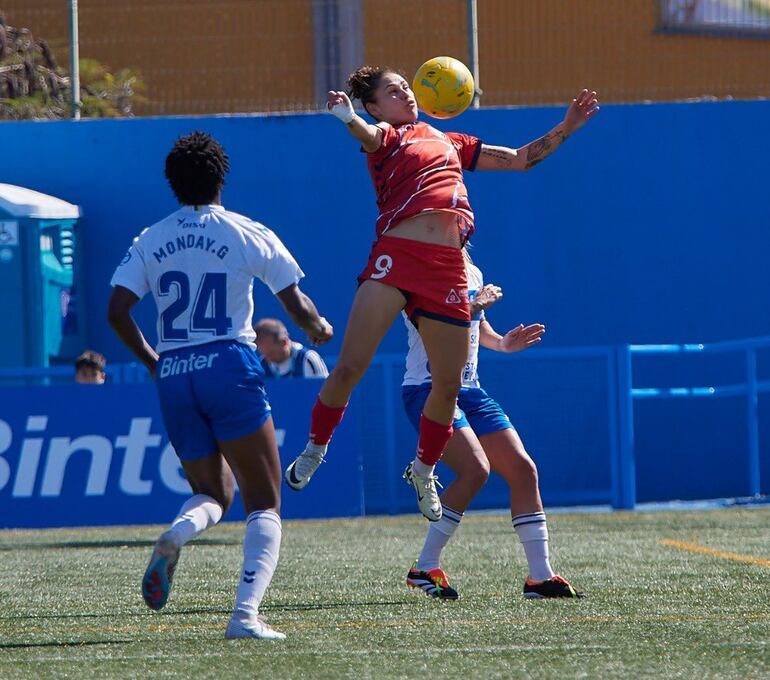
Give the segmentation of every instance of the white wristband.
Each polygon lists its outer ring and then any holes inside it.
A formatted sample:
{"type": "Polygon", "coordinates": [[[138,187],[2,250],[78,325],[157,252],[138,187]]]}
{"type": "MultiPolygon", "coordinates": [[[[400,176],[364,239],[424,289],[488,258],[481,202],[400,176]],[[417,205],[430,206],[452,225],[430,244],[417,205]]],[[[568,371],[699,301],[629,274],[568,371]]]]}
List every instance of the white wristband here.
{"type": "Polygon", "coordinates": [[[351,104],[339,103],[329,109],[330,113],[347,125],[349,123],[353,120],[355,113],[351,104]]]}

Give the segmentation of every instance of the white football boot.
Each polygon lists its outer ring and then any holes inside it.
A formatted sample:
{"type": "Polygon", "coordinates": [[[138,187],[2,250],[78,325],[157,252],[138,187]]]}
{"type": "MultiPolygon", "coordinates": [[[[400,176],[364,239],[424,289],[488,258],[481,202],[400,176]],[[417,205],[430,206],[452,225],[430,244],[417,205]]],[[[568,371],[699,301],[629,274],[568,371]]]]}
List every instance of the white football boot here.
{"type": "Polygon", "coordinates": [[[305,450],[286,468],[284,476],[286,482],[289,487],[294,490],[301,490],[308,484],[312,476],[323,461],[327,449],[327,445],[316,445],[308,443],[305,450]]]}
{"type": "Polygon", "coordinates": [[[411,462],[406,468],[402,477],[416,490],[418,506],[422,514],[430,521],[434,522],[440,520],[442,516],[442,508],[436,487],[438,477],[434,475],[421,476],[413,470],[413,465],[411,462]]]}
{"type": "Polygon", "coordinates": [[[286,639],[286,635],[272,628],[260,617],[253,617],[248,619],[243,620],[231,618],[225,633],[225,639],[233,639],[254,638],[259,639],[282,640],[286,639]]]}

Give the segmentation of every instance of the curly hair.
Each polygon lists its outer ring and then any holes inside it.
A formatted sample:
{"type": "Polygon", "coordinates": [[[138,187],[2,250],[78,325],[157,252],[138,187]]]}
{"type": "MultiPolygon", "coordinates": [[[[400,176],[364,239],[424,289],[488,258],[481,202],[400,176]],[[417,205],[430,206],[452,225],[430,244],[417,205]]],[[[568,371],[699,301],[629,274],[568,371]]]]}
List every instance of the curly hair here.
{"type": "Polygon", "coordinates": [[[165,175],[179,203],[185,205],[205,205],[214,201],[224,185],[225,176],[229,169],[229,158],[220,144],[209,134],[200,131],[196,131],[191,134],[178,138],[166,159],[165,166],[165,175]]]}
{"type": "Polygon", "coordinates": [[[351,73],[347,81],[348,89],[348,95],[353,99],[359,99],[366,109],[366,105],[374,101],[374,93],[383,75],[387,73],[397,73],[392,69],[385,66],[363,66],[351,73]]]}

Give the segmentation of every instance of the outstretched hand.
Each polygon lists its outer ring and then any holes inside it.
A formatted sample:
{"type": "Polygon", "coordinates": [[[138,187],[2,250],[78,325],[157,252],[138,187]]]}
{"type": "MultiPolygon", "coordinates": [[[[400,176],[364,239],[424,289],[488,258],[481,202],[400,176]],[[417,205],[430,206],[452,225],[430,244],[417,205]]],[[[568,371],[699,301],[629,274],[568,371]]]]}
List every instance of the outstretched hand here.
{"type": "Polygon", "coordinates": [[[533,324],[525,326],[521,324],[506,333],[499,341],[499,347],[500,351],[509,353],[521,351],[529,348],[539,343],[545,331],[545,326],[541,324],[533,324]]]}
{"type": "Polygon", "coordinates": [[[327,107],[330,111],[336,105],[352,106],[352,103],[348,95],[343,91],[327,91],[327,107]]]}
{"type": "Polygon", "coordinates": [[[579,129],[599,111],[599,105],[596,92],[583,89],[572,102],[568,109],[563,122],[565,135],[571,134],[579,129]]]}
{"type": "Polygon", "coordinates": [[[487,309],[501,299],[503,295],[501,288],[499,286],[492,284],[486,284],[475,295],[471,303],[471,307],[474,314],[487,309]]]}

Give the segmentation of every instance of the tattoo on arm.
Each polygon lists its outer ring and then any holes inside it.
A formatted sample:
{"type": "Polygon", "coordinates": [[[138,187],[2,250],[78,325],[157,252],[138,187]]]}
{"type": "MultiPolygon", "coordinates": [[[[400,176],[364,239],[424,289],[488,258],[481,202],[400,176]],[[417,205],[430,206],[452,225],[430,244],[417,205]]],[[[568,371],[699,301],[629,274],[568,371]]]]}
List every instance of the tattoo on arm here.
{"type": "Polygon", "coordinates": [[[542,161],[554,151],[566,140],[567,136],[561,128],[557,127],[538,139],[517,150],[503,147],[496,147],[482,146],[481,156],[488,162],[484,167],[504,170],[509,169],[530,169],[542,161]]]}
{"type": "Polygon", "coordinates": [[[527,152],[527,162],[525,167],[528,169],[536,165],[543,160],[566,140],[566,136],[560,129],[549,133],[529,144],[527,152]]]}

